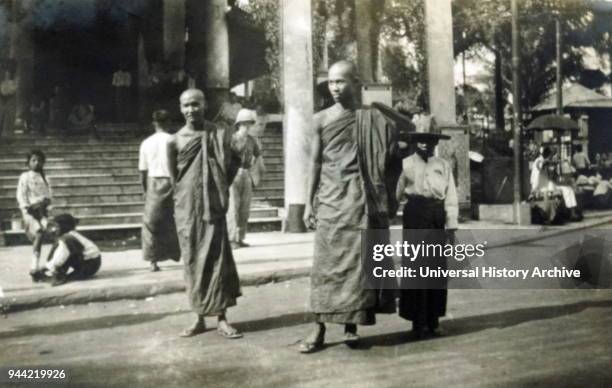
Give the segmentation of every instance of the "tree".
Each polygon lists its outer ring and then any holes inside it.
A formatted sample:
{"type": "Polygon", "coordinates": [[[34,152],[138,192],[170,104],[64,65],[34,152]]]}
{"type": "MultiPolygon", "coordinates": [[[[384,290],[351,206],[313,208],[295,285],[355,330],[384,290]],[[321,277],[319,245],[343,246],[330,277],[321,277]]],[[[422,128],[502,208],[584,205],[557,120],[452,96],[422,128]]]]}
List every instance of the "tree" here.
{"type": "Polygon", "coordinates": [[[383,71],[391,82],[398,98],[409,101],[411,104],[426,108],[427,92],[426,50],[425,43],[424,8],[423,0],[387,0],[383,15],[380,40],[383,44],[383,71]]]}
{"type": "MultiPolygon", "coordinates": [[[[584,66],[580,52],[575,49],[583,44],[576,38],[585,33],[591,21],[589,9],[585,0],[524,0],[519,3],[521,75],[521,90],[520,103],[525,112],[538,103],[555,83],[555,18],[559,17],[562,23],[563,39],[563,61],[562,66],[564,79],[578,76],[584,66]]],[[[498,74],[496,85],[497,93],[496,111],[500,117],[504,101],[511,89],[512,68],[511,61],[511,25],[510,2],[501,0],[457,0],[453,3],[454,21],[455,55],[480,44],[487,48],[497,56],[496,66],[498,74]]]]}

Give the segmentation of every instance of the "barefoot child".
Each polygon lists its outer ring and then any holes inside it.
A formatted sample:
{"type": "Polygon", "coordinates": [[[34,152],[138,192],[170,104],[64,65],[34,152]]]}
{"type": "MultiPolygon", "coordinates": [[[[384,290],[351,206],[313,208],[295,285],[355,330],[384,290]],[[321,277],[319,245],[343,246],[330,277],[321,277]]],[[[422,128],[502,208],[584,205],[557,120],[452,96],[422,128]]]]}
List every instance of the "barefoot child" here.
{"type": "Polygon", "coordinates": [[[49,231],[54,238],[54,244],[48,257],[46,265],[47,275],[51,276],[53,286],[60,285],[70,280],[82,280],[92,277],[99,269],[101,265],[101,256],[100,251],[96,244],[79,233],[75,230],[78,220],[69,214],[61,214],[54,217],[49,226],[49,231]]]}
{"type": "Polygon", "coordinates": [[[48,213],[51,201],[51,189],[48,181],[45,176],[43,168],[46,158],[44,153],[39,150],[32,150],[27,157],[27,165],[30,170],[21,174],[18,183],[16,196],[23,219],[25,232],[27,236],[33,244],[33,256],[30,268],[30,274],[33,280],[38,281],[35,276],[39,267],[39,262],[42,244],[48,221],[48,213]]]}

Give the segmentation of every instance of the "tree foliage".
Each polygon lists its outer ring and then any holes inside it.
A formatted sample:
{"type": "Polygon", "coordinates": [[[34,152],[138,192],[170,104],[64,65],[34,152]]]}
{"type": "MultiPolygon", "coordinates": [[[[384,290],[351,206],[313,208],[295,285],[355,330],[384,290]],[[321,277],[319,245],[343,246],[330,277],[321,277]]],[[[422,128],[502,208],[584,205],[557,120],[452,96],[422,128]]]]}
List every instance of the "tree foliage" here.
{"type": "MultiPolygon", "coordinates": [[[[523,0],[518,3],[519,11],[520,51],[521,104],[525,112],[537,104],[555,83],[556,62],[556,40],[555,19],[560,17],[562,28],[562,70],[564,79],[573,79],[579,76],[584,66],[579,48],[586,43],[581,39],[593,19],[586,0],[523,0]]],[[[512,68],[512,46],[510,0],[455,0],[453,4],[454,22],[455,55],[479,44],[501,55],[502,71],[502,86],[506,95],[511,92],[512,68]]]]}
{"type": "MultiPolygon", "coordinates": [[[[602,53],[610,52],[612,26],[609,15],[593,12],[593,0],[519,0],[519,15],[521,74],[521,103],[525,111],[538,103],[555,82],[555,18],[559,17],[562,23],[563,41],[563,74],[566,79],[576,79],[584,69],[580,47],[593,46],[602,53]]],[[[380,25],[379,41],[383,57],[383,73],[392,83],[399,95],[415,101],[426,92],[426,59],[424,13],[424,0],[385,0],[377,11],[377,19],[380,25]]],[[[510,0],[453,0],[454,55],[482,47],[501,56],[501,85],[504,102],[511,90],[512,70],[511,57],[512,53],[510,0]]],[[[356,21],[355,0],[313,0],[313,64],[316,71],[324,57],[322,50],[327,43],[327,59],[331,63],[340,59],[357,60],[356,43],[357,38],[356,29],[361,27],[356,21]]],[[[280,51],[279,0],[257,0],[246,2],[243,8],[254,15],[256,21],[264,28],[269,45],[266,56],[276,87],[280,86],[280,51]]]]}

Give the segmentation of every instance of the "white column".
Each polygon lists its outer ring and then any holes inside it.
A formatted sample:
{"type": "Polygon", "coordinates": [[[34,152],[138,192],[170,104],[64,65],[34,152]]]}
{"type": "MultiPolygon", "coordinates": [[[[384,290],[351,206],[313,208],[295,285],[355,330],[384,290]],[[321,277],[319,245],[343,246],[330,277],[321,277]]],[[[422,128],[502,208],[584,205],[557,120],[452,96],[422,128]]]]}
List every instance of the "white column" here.
{"type": "Polygon", "coordinates": [[[290,232],[301,232],[305,230],[302,218],[307,195],[307,176],[314,105],[313,96],[312,33],[312,17],[311,2],[302,0],[280,0],[282,43],[282,51],[281,58],[284,107],[283,123],[284,137],[284,146],[286,230],[290,232]]]}
{"type": "Polygon", "coordinates": [[[425,0],[425,9],[426,44],[427,52],[427,68],[428,74],[430,111],[434,116],[438,124],[447,125],[452,125],[456,123],[456,108],[455,104],[453,40],[451,0],[425,0]]]}

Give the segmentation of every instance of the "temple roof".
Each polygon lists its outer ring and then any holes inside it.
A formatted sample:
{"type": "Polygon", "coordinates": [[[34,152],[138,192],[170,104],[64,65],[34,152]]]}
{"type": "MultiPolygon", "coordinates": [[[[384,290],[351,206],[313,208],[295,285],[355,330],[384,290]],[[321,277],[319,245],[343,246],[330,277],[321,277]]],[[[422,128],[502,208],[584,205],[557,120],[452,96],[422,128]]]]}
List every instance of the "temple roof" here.
{"type": "MultiPolygon", "coordinates": [[[[575,83],[563,88],[563,107],[576,108],[612,108],[612,98],[606,96],[577,83],[575,83]]],[[[556,109],[556,90],[552,89],[548,94],[541,102],[532,109],[532,111],[543,111],[556,109]]]]}

